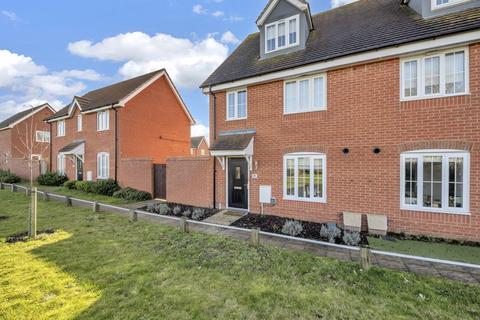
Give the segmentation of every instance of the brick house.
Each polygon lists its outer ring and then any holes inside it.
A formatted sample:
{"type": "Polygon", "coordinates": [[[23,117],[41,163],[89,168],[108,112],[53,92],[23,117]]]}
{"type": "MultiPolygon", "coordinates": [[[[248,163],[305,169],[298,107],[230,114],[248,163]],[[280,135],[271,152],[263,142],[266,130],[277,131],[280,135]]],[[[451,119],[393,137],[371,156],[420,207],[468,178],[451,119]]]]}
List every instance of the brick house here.
{"type": "Polygon", "coordinates": [[[160,70],[89,92],[81,97],[75,97],[71,103],[45,120],[52,125],[52,171],[66,174],[70,179],[81,180],[114,179],[122,186],[127,186],[153,193],[153,164],[164,164],[167,157],[178,156],[188,156],[190,151],[190,128],[194,121],[189,111],[165,70],[160,70]]]}
{"type": "Polygon", "coordinates": [[[49,125],[42,121],[44,118],[52,115],[56,111],[48,104],[44,104],[24,110],[0,122],[0,170],[8,170],[24,179],[30,179],[30,155],[33,159],[33,176],[34,180],[39,174],[46,172],[48,168],[50,160],[50,134],[49,125]]]}
{"type": "Polygon", "coordinates": [[[256,22],[260,32],[249,35],[215,72],[202,85],[203,92],[210,96],[211,153],[215,158],[214,206],[247,210],[258,214],[263,209],[265,213],[319,222],[333,221],[341,222],[342,212],[387,215],[389,231],[474,240],[480,239],[480,1],[456,0],[362,0],[312,16],[306,0],[270,0],[256,22]]]}
{"type": "Polygon", "coordinates": [[[191,140],[191,144],[190,155],[194,157],[203,156],[208,156],[209,154],[209,147],[204,136],[199,136],[197,137],[192,137],[191,140]]]}

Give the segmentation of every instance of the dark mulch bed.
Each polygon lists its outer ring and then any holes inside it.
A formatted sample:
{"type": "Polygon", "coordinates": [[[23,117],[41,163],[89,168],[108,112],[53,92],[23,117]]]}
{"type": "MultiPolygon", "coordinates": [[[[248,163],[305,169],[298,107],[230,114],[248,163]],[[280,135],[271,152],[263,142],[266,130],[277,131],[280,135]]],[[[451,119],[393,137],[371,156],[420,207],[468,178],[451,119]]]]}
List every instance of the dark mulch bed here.
{"type": "MultiPolygon", "coordinates": [[[[31,239],[28,236],[28,232],[26,231],[23,232],[16,233],[12,235],[11,235],[6,238],[6,243],[26,242],[27,241],[31,239]]],[[[37,232],[37,236],[39,236],[43,234],[52,234],[56,231],[53,229],[43,229],[45,230],[40,230],[37,232]]]]}
{"type": "MultiPolygon", "coordinates": [[[[191,206],[175,203],[161,203],[166,204],[170,208],[169,212],[162,214],[165,215],[179,217],[185,216],[189,219],[193,219],[192,216],[195,209],[203,209],[204,213],[201,219],[194,219],[201,221],[207,219],[220,211],[218,209],[204,208],[191,206]],[[178,206],[180,209],[179,213],[175,213],[174,210],[178,206]],[[185,214],[188,210],[191,214],[185,214]]],[[[147,206],[140,209],[152,213],[161,214],[152,206],[147,206]]]]}
{"type": "MultiPolygon", "coordinates": [[[[238,227],[250,229],[255,228],[260,228],[260,230],[273,233],[282,234],[282,229],[285,223],[286,222],[293,219],[269,215],[262,215],[249,213],[233,223],[232,225],[238,227]]],[[[327,226],[327,223],[319,223],[296,220],[302,223],[303,231],[296,237],[324,241],[328,242],[328,239],[320,236],[320,231],[323,226],[327,226]]],[[[335,241],[336,244],[345,244],[343,241],[343,231],[340,227],[341,234],[335,241]]],[[[365,234],[361,233],[361,245],[368,245],[368,240],[365,234]]]]}

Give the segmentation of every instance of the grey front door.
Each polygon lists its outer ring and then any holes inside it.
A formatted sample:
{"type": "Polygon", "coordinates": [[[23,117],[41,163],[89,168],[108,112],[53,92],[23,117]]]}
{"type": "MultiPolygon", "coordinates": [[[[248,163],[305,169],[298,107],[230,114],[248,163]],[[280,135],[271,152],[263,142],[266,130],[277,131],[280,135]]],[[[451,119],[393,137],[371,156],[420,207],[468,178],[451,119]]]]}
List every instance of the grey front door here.
{"type": "Polygon", "coordinates": [[[81,156],[76,156],[76,162],[77,180],[79,181],[83,181],[83,159],[79,157],[81,156]]]}
{"type": "Polygon", "coordinates": [[[248,164],[245,158],[229,158],[228,165],[228,206],[232,208],[248,209],[248,164]]]}

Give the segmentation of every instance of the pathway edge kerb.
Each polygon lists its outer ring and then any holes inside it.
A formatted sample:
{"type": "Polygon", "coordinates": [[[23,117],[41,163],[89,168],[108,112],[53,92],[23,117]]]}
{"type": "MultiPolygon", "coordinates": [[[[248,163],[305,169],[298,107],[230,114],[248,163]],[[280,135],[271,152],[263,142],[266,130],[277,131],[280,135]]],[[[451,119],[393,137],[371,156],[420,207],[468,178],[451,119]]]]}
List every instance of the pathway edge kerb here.
{"type": "MultiPolygon", "coordinates": [[[[443,265],[447,265],[480,270],[480,265],[447,260],[424,257],[377,250],[371,250],[372,254],[391,257],[399,258],[403,260],[407,259],[443,265]]],[[[310,239],[300,238],[279,234],[262,231],[259,231],[261,235],[282,239],[291,240],[308,244],[315,244],[321,246],[345,250],[345,252],[352,251],[359,251],[361,248],[335,244],[327,242],[310,239]]],[[[192,220],[187,220],[188,223],[198,225],[243,232],[250,233],[251,229],[242,228],[192,220]]],[[[160,219],[168,219],[176,221],[181,219],[177,217],[156,214],[137,209],[135,212],[142,215],[160,219]]],[[[128,214],[131,210],[128,208],[97,202],[100,207],[107,208],[124,212],[128,214]]],[[[69,197],[53,193],[47,193],[53,198],[65,200],[69,197]]],[[[72,200],[93,205],[94,201],[75,198],[69,198],[72,200]]],[[[28,187],[14,184],[10,184],[4,183],[5,186],[10,187],[13,185],[19,189],[28,189],[28,187]]],[[[38,190],[38,193],[43,194],[46,192],[38,190]]]]}

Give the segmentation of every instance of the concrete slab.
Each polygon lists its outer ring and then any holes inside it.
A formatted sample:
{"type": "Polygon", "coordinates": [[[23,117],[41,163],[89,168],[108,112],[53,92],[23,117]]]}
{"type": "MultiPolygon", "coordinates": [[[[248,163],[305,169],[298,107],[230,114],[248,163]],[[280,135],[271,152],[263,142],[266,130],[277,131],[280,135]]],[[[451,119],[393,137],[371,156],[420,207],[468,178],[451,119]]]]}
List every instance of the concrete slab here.
{"type": "Polygon", "coordinates": [[[234,212],[228,210],[224,210],[204,220],[204,222],[216,224],[221,225],[230,225],[241,218],[243,215],[242,213],[234,212]]]}

